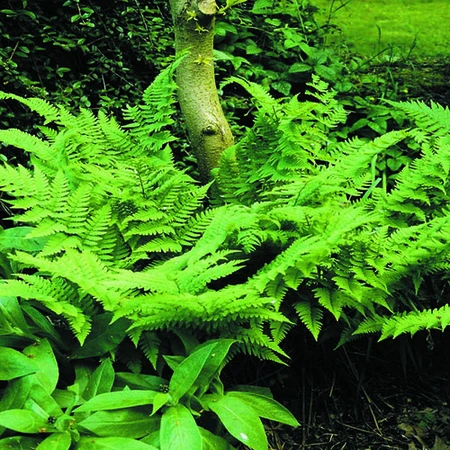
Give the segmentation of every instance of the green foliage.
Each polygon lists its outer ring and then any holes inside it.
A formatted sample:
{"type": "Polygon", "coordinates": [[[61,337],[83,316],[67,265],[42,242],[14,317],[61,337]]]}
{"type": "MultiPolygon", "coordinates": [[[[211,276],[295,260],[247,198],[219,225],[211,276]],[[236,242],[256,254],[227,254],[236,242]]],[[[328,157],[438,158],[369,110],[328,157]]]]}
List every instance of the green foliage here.
{"type": "Polygon", "coordinates": [[[20,433],[31,437],[11,436],[0,439],[0,446],[16,445],[31,445],[39,449],[66,449],[73,448],[81,450],[110,448],[119,444],[125,449],[159,449],[164,450],[181,449],[234,448],[226,439],[198,425],[199,418],[214,412],[230,434],[253,449],[268,449],[267,441],[260,417],[294,426],[299,425],[295,418],[281,405],[273,400],[268,392],[225,391],[219,377],[228,351],[233,344],[232,340],[220,340],[210,341],[195,347],[185,356],[167,357],[174,372],[169,381],[156,376],[115,372],[110,358],[105,359],[95,369],[85,363],[75,365],[75,379],[73,384],[63,389],[57,387],[60,375],[55,356],[48,340],[42,339],[20,351],[7,347],[0,348],[1,355],[8,363],[0,368],[0,379],[8,381],[0,402],[0,433],[20,433]],[[229,410],[229,404],[237,404],[237,408],[229,410]]]}
{"type": "MultiPolygon", "coordinates": [[[[89,2],[74,0],[61,1],[45,0],[40,1],[8,0],[0,6],[0,32],[2,39],[0,46],[0,83],[2,91],[26,97],[37,96],[74,110],[81,107],[119,112],[128,104],[137,104],[144,90],[163,68],[173,61],[173,55],[168,49],[173,48],[173,39],[169,25],[171,19],[167,1],[157,0],[151,3],[131,0],[114,0],[106,2],[89,2]]],[[[36,117],[11,102],[0,105],[1,128],[17,126],[28,131],[36,117]]],[[[11,158],[15,157],[25,165],[24,155],[2,150],[11,158]]]]}
{"type": "Polygon", "coordinates": [[[10,0],[0,12],[0,26],[4,39],[0,52],[3,64],[2,83],[16,93],[23,93],[27,90],[44,95],[46,91],[52,100],[66,106],[73,101],[78,106],[93,106],[116,109],[131,101],[135,101],[137,95],[163,66],[167,65],[169,57],[165,49],[171,45],[172,38],[164,23],[171,18],[165,2],[157,1],[149,5],[127,0],[115,0],[111,2],[97,4],[68,0],[56,7],[53,1],[32,2],[17,0],[10,0]],[[147,73],[147,78],[142,78],[141,72],[147,73]]]}
{"type": "Polygon", "coordinates": [[[354,332],[383,331],[382,338],[427,328],[444,329],[448,324],[444,298],[429,299],[424,286],[428,283],[446,284],[445,274],[448,269],[448,225],[450,218],[448,207],[449,151],[448,109],[435,105],[429,107],[419,102],[389,103],[409,121],[410,129],[388,132],[373,140],[358,138],[341,141],[334,129],[345,121],[345,114],[334,93],[316,79],[311,86],[313,95],[318,101],[299,102],[296,97],[283,101],[274,99],[258,85],[237,79],[231,79],[248,90],[259,104],[254,127],[248,130],[241,141],[224,153],[216,178],[218,185],[217,203],[245,205],[257,215],[252,221],[259,226],[252,230],[254,247],[270,248],[272,257],[253,277],[260,291],[274,295],[285,313],[291,305],[304,325],[318,338],[320,330],[335,319],[346,323],[341,340],[342,345],[354,332]],[[393,150],[410,154],[413,147],[415,151],[414,159],[407,158],[390,167],[392,173],[390,186],[382,182],[376,162],[390,158],[393,150]]]}
{"type": "MultiPolygon", "coordinates": [[[[161,73],[144,94],[142,103],[123,112],[129,123],[123,127],[100,111],[97,117],[89,110],[83,110],[77,115],[39,99],[26,99],[10,94],[2,94],[3,98],[17,100],[44,117],[45,125],[39,127],[40,135],[36,136],[14,129],[0,130],[0,139],[7,144],[22,148],[31,155],[32,168],[5,164],[0,169],[0,187],[11,199],[6,202],[19,212],[12,217],[20,226],[0,232],[1,247],[7,260],[2,288],[12,297],[19,297],[26,302],[35,325],[56,343],[62,344],[60,336],[41,316],[49,314],[53,320],[62,320],[79,341],[64,349],[74,357],[83,358],[109,353],[123,355],[119,346],[133,340],[156,368],[160,347],[160,331],[189,330],[194,333],[236,339],[241,350],[275,360],[284,354],[266,326],[290,322],[273,307],[276,299],[262,294],[251,284],[220,286],[220,279],[231,275],[243,266],[245,256],[237,245],[228,244],[229,235],[238,234],[241,226],[239,217],[246,218],[246,212],[238,207],[233,215],[227,207],[203,210],[202,205],[209,186],[200,187],[187,175],[174,166],[169,145],[173,138],[167,128],[172,124],[174,84],[172,75],[177,63],[161,73]]],[[[128,354],[125,360],[138,370],[139,364],[128,354]]],[[[245,238],[238,236],[238,244],[245,238]]]]}
{"type": "MultiPolygon", "coordinates": [[[[309,85],[308,100],[274,98],[266,86],[233,76],[224,85],[237,85],[251,94],[256,108],[254,124],[233,147],[225,151],[213,185],[200,186],[174,164],[172,152],[175,85],[172,76],[178,62],[163,71],[145,92],[142,102],[122,113],[128,124],[122,125],[104,113],[83,109],[78,114],[44,100],[3,93],[1,99],[17,101],[45,119],[35,135],[16,129],[0,129],[0,140],[11,148],[24,150],[31,158],[26,167],[7,160],[0,168],[0,188],[4,212],[9,213],[12,226],[0,230],[1,290],[9,295],[0,297],[0,351],[12,364],[0,372],[7,385],[0,402],[0,426],[32,437],[6,435],[1,443],[45,447],[107,448],[118,443],[126,448],[176,448],[181,441],[184,448],[232,448],[229,440],[198,424],[199,416],[217,417],[231,437],[253,449],[268,448],[260,417],[297,426],[292,416],[266,393],[244,389],[226,392],[220,380],[220,370],[238,351],[283,363],[282,341],[295,323],[303,323],[317,340],[323,328],[339,320],[344,327],[340,344],[357,335],[380,331],[383,338],[430,328],[445,329],[450,322],[444,298],[426,296],[426,284],[447,285],[449,221],[449,109],[417,102],[387,104],[404,128],[388,132],[380,126],[377,138],[351,136],[359,125],[346,123],[347,114],[336,93],[315,75],[309,85]],[[74,385],[63,385],[55,356],[73,376],[74,385]],[[112,361],[127,366],[127,372],[115,372],[112,361]],[[383,163],[389,168],[389,183],[384,180],[383,163]]],[[[364,127],[383,124],[382,113],[367,118],[364,127]]]]}
{"type": "MultiPolygon", "coordinates": [[[[348,71],[347,63],[330,47],[326,45],[325,38],[330,31],[326,27],[319,27],[314,18],[319,9],[306,1],[278,1],[258,0],[233,7],[224,19],[218,22],[216,28],[216,58],[220,69],[227,71],[229,75],[239,76],[272,89],[273,93],[285,96],[303,91],[306,82],[310,81],[311,75],[315,74],[336,85],[341,92],[349,91],[352,87],[345,75],[348,71]],[[261,40],[262,30],[265,36],[261,40]]],[[[229,99],[230,105],[234,99],[229,99]]]]}

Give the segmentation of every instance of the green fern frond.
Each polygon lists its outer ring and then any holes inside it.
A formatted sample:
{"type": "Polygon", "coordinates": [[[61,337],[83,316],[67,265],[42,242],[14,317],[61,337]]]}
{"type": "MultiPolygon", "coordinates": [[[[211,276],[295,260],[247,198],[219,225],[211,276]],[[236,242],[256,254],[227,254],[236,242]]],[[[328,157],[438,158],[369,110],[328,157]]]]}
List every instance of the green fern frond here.
{"type": "Polygon", "coordinates": [[[27,300],[35,300],[39,302],[49,310],[60,316],[64,317],[79,341],[83,343],[89,333],[91,328],[90,319],[81,308],[66,300],[75,296],[76,294],[73,288],[63,280],[59,278],[51,281],[35,275],[27,275],[23,274],[19,277],[23,280],[3,280],[3,283],[7,290],[8,295],[20,297],[27,300]]]}
{"type": "Polygon", "coordinates": [[[50,145],[41,139],[30,134],[17,129],[8,129],[6,130],[0,130],[0,141],[7,145],[22,149],[44,160],[52,159],[53,153],[50,145]]]}
{"type": "Polygon", "coordinates": [[[159,355],[160,357],[161,340],[155,332],[148,332],[148,331],[141,334],[139,341],[139,346],[142,350],[145,356],[151,364],[155,371],[157,369],[157,362],[159,355]]]}
{"type": "Polygon", "coordinates": [[[308,300],[301,300],[301,301],[294,303],[293,306],[303,324],[304,324],[311,333],[316,340],[317,340],[321,329],[323,324],[322,323],[323,313],[322,309],[314,305],[308,300]]]}
{"type": "Polygon", "coordinates": [[[416,101],[400,102],[387,101],[387,102],[406,113],[416,124],[418,128],[424,131],[429,135],[436,136],[441,136],[450,133],[450,111],[448,107],[445,107],[432,101],[429,106],[422,101],[414,100],[416,101]]]}
{"type": "Polygon", "coordinates": [[[221,84],[221,88],[229,84],[234,83],[238,84],[244,88],[250,95],[256,99],[258,103],[263,109],[263,110],[269,114],[274,114],[276,107],[281,101],[277,100],[269,94],[269,89],[258,84],[238,77],[229,77],[221,84]]]}
{"type": "Polygon", "coordinates": [[[60,107],[55,106],[51,104],[47,101],[43,99],[37,98],[26,98],[13,94],[2,92],[0,92],[0,100],[8,99],[12,99],[17,101],[25,105],[32,111],[44,117],[46,123],[56,122],[60,116],[60,107]]]}
{"type": "Polygon", "coordinates": [[[450,323],[450,305],[445,305],[445,306],[431,310],[415,311],[403,313],[390,318],[385,318],[383,325],[380,340],[383,340],[389,337],[395,338],[402,334],[408,333],[412,335],[421,330],[426,329],[437,329],[443,331],[450,323]]]}

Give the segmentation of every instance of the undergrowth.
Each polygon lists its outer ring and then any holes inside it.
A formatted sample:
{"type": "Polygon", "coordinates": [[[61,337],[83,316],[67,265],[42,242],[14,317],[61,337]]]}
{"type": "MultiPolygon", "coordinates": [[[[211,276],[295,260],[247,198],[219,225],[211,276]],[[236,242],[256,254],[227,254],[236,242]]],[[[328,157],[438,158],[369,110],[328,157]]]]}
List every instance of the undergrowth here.
{"type": "MultiPolygon", "coordinates": [[[[9,224],[0,231],[2,348],[24,368],[2,378],[14,384],[11,392],[21,392],[22,403],[2,397],[2,411],[29,411],[48,420],[56,409],[61,428],[46,428],[42,433],[56,433],[64,445],[86,441],[78,435],[117,436],[93,431],[91,422],[74,431],[73,421],[88,420],[87,412],[108,410],[114,399],[132,408],[152,404],[159,422],[150,426],[148,435],[119,435],[152,448],[170,448],[170,426],[181,417],[195,449],[212,437],[197,428],[194,417],[205,409],[216,413],[229,433],[223,448],[233,448],[230,435],[253,448],[267,448],[259,428],[256,436],[238,434],[221,408],[241,408],[242,416],[266,417],[295,426],[296,421],[265,393],[252,396],[225,393],[219,379],[220,370],[237,351],[283,363],[289,361],[280,344],[293,326],[303,323],[316,339],[327,324],[338,322],[343,326],[339,346],[364,333],[378,333],[383,339],[424,329],[445,329],[450,322],[450,311],[443,297],[431,299],[424,295],[425,282],[440,283],[444,294],[447,282],[450,215],[448,204],[450,145],[450,111],[435,104],[389,102],[389,107],[410,121],[407,128],[388,132],[375,139],[361,138],[344,139],[338,130],[346,123],[347,113],[327,84],[314,77],[307,100],[273,98],[265,87],[234,77],[226,83],[237,83],[251,94],[257,106],[255,121],[237,144],[225,151],[212,184],[201,186],[174,165],[171,150],[175,84],[171,76],[176,64],[162,72],[145,93],[141,103],[124,111],[125,126],[104,114],[82,109],[78,115],[39,99],[1,93],[1,99],[18,101],[45,119],[34,135],[15,129],[0,130],[0,141],[30,154],[28,167],[5,162],[0,168],[0,187],[4,211],[12,211],[9,224]],[[35,341],[44,346],[44,354],[54,353],[74,376],[76,388],[57,385],[77,394],[69,399],[55,389],[56,381],[45,384],[48,393],[36,402],[15,382],[33,371],[12,349],[28,351],[35,341]],[[392,148],[411,156],[392,166],[388,184],[378,163],[391,157],[392,148]],[[85,389],[92,374],[108,383],[107,391],[85,389]],[[115,376],[107,360],[126,367],[128,375],[115,376]],[[169,395],[155,395],[155,384],[169,386],[169,395]],[[207,358],[220,348],[220,363],[213,363],[207,358]],[[151,393],[122,393],[133,386],[151,393]],[[279,415],[263,415],[269,404],[279,415]],[[169,370],[174,371],[170,383],[162,376],[169,370]],[[95,400],[97,394],[114,395],[95,400]],[[147,381],[146,374],[161,377],[147,381]]],[[[22,433],[37,433],[36,426],[14,427],[0,411],[0,425],[22,433]]],[[[33,445],[43,440],[33,435],[33,445]]],[[[53,363],[54,379],[59,375],[53,363]]]]}

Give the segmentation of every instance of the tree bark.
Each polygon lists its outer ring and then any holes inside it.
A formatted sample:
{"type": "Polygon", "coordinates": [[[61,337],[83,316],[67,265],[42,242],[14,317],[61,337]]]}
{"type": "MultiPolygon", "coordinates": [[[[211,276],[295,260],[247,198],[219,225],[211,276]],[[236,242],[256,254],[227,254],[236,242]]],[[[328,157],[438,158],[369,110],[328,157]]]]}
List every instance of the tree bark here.
{"type": "Polygon", "coordinates": [[[220,104],[214,74],[213,45],[215,16],[218,10],[215,0],[170,0],[175,33],[175,45],[177,55],[189,52],[177,68],[176,79],[179,90],[178,97],[183,117],[202,180],[206,181],[210,179],[210,171],[217,166],[221,153],[227,148],[233,144],[233,136],[220,104]]]}

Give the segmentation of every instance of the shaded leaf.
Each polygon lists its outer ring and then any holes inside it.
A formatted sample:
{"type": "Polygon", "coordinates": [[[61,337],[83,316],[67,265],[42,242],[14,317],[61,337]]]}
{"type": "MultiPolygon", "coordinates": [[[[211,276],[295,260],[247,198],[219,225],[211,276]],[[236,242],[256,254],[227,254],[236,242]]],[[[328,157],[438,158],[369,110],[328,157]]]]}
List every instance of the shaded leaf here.
{"type": "Polygon", "coordinates": [[[88,400],[99,394],[110,392],[114,381],[115,376],[113,367],[110,359],[105,359],[96,369],[91,376],[87,385],[83,393],[83,399],[88,400]]]}
{"type": "Polygon", "coordinates": [[[235,450],[235,448],[227,441],[219,436],[218,436],[203,428],[199,427],[203,442],[202,450],[235,450]]]}
{"type": "Polygon", "coordinates": [[[21,377],[28,374],[35,373],[38,369],[32,360],[26,357],[25,355],[18,351],[10,348],[2,347],[0,350],[0,361],[2,361],[2,364],[0,364],[0,380],[11,380],[15,378],[21,377]]]}
{"type": "Polygon", "coordinates": [[[113,350],[122,342],[126,335],[126,331],[129,326],[129,321],[125,319],[120,319],[111,324],[112,316],[111,312],[92,317],[92,330],[81,347],[72,354],[72,358],[77,359],[104,355],[106,353],[113,350]]]}
{"type": "Polygon", "coordinates": [[[0,440],[0,450],[18,450],[31,449],[36,448],[41,440],[40,438],[25,436],[13,436],[15,437],[10,437],[0,440]]]}
{"type": "Polygon", "coordinates": [[[226,396],[236,398],[244,402],[253,408],[258,415],[259,416],[274,421],[282,423],[295,427],[300,425],[290,411],[272,398],[253,393],[233,391],[226,393],[226,396]]]}
{"type": "Polygon", "coordinates": [[[116,386],[119,381],[131,388],[135,388],[142,389],[159,391],[163,385],[168,385],[168,381],[162,378],[151,375],[128,373],[130,372],[118,372],[115,374],[116,386]]]}

